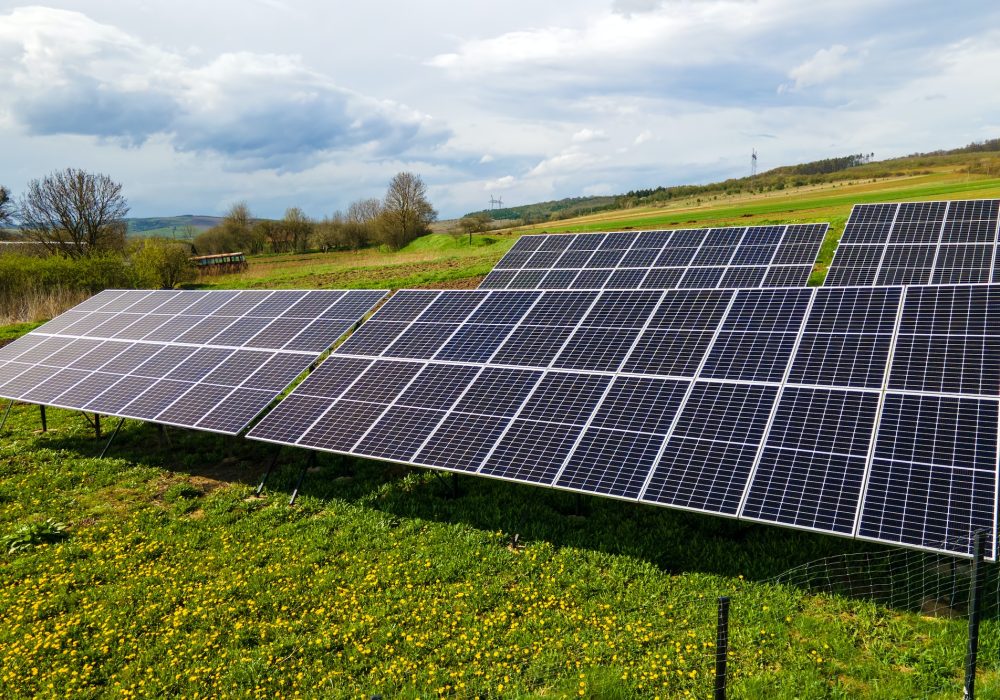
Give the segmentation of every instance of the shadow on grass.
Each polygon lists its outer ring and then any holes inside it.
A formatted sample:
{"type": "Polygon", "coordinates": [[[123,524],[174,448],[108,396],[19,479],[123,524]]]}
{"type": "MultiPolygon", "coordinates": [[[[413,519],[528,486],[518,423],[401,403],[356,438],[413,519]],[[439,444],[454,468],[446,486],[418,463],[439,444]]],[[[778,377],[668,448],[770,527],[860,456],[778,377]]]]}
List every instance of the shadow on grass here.
{"type": "MultiPolygon", "coordinates": [[[[648,561],[667,573],[697,572],[767,581],[789,569],[816,559],[846,552],[877,551],[885,548],[846,539],[741,522],[729,519],[471,476],[446,474],[394,464],[316,453],[316,461],[303,478],[299,498],[319,500],[319,507],[334,507],[337,500],[360,504],[399,517],[466,525],[480,530],[501,531],[522,541],[545,540],[558,547],[571,547],[629,556],[648,561]]],[[[272,444],[168,427],[165,440],[157,426],[127,421],[106,454],[110,458],[119,458],[212,480],[255,487],[278,449],[272,444]]],[[[269,493],[288,497],[308,463],[311,451],[283,447],[277,466],[265,484],[269,493]]],[[[100,442],[83,434],[61,436],[54,434],[45,441],[52,447],[98,456],[118,420],[104,419],[104,436],[100,442]]]]}

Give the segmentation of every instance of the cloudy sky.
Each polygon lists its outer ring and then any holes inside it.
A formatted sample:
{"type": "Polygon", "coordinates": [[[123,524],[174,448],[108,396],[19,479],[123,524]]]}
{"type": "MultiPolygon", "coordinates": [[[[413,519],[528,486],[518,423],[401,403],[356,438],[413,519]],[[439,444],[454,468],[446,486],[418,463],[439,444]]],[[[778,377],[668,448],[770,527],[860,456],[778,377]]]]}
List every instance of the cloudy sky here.
{"type": "Polygon", "coordinates": [[[135,216],[222,213],[234,200],[248,200],[255,215],[276,216],[295,204],[318,218],[360,197],[380,196],[393,173],[406,169],[423,175],[442,218],[486,207],[492,194],[513,205],[569,196],[619,193],[633,188],[707,181],[748,174],[752,148],[759,151],[761,168],[859,152],[873,152],[880,158],[1000,137],[1000,5],[990,0],[589,0],[550,2],[458,3],[453,0],[334,2],[315,0],[84,0],[29,6],[0,0],[0,183],[18,193],[30,179],[67,166],[108,173],[123,183],[135,216]]]}

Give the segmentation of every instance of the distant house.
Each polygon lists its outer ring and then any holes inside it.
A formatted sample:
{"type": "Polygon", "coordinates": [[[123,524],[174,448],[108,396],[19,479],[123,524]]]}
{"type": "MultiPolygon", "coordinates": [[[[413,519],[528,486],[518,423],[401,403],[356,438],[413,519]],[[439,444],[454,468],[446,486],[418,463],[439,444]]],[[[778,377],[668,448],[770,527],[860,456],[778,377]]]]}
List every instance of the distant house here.
{"type": "Polygon", "coordinates": [[[248,267],[248,263],[243,252],[236,252],[232,253],[227,253],[192,257],[191,260],[197,267],[199,274],[205,275],[222,274],[245,271],[248,267]]]}

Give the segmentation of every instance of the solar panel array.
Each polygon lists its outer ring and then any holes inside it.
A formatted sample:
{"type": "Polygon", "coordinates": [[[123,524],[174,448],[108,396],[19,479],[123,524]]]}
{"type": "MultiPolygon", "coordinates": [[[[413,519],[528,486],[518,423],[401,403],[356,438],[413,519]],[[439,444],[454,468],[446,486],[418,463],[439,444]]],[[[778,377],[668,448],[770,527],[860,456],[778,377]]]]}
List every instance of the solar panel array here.
{"type": "Polygon", "coordinates": [[[254,439],[504,479],[935,550],[968,553],[970,533],[983,526],[991,533],[988,551],[995,557],[998,408],[1000,378],[1000,285],[720,290],[490,291],[401,291],[248,434],[254,439]]]}
{"type": "Polygon", "coordinates": [[[767,226],[620,232],[589,234],[523,235],[483,281],[479,288],[584,289],[732,288],[802,286],[807,283],[829,224],[806,224],[785,226],[767,226]]]}
{"type": "Polygon", "coordinates": [[[971,200],[855,205],[825,281],[826,286],[905,284],[935,284],[1000,282],[1000,271],[996,270],[998,223],[1000,219],[1000,200],[971,200]]]}
{"type": "Polygon", "coordinates": [[[10,399],[237,435],[286,387],[387,294],[384,290],[324,291],[187,291],[105,290],[0,350],[0,396],[10,399]]]}

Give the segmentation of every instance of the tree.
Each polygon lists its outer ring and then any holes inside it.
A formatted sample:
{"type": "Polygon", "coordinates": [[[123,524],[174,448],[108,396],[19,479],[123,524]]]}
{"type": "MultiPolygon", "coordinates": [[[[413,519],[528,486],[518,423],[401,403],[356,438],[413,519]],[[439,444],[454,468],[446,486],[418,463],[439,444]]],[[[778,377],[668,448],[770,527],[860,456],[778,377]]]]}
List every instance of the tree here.
{"type": "Polygon", "coordinates": [[[287,209],[279,225],[283,232],[286,243],[286,248],[298,252],[304,252],[307,248],[310,235],[313,229],[313,223],[299,207],[292,207],[287,209]]]}
{"type": "Polygon", "coordinates": [[[472,238],[474,233],[483,233],[490,230],[492,219],[489,214],[480,211],[479,213],[471,214],[464,217],[458,222],[460,232],[468,235],[470,246],[472,243],[472,238]]]}
{"type": "Polygon", "coordinates": [[[125,241],[126,226],[124,219],[129,209],[120,184],[103,174],[93,174],[83,170],[68,168],[31,182],[19,201],[17,214],[27,237],[40,243],[51,252],[58,252],[73,258],[85,257],[103,250],[123,249],[125,241]]]}
{"type": "Polygon", "coordinates": [[[351,203],[348,208],[346,216],[347,220],[358,223],[369,225],[373,224],[380,216],[383,208],[382,203],[379,199],[375,198],[358,199],[351,203]]]}
{"type": "Polygon", "coordinates": [[[437,219],[437,214],[427,199],[426,186],[420,176],[407,172],[401,172],[392,178],[384,199],[378,227],[380,241],[395,250],[404,246],[413,240],[430,232],[429,225],[437,219]]]}
{"type": "Polygon", "coordinates": [[[339,210],[329,217],[326,217],[314,226],[312,243],[314,247],[318,248],[325,253],[335,249],[346,247],[343,233],[345,224],[344,215],[339,210]]]}
{"type": "Polygon", "coordinates": [[[10,196],[9,190],[0,184],[0,229],[13,225],[13,208],[14,204],[10,196]]]}
{"type": "Polygon", "coordinates": [[[247,254],[262,253],[267,243],[266,232],[261,229],[254,220],[246,201],[240,201],[235,203],[230,207],[217,228],[223,229],[219,241],[225,240],[229,249],[214,252],[243,252],[247,254]]]}
{"type": "Polygon", "coordinates": [[[190,259],[190,248],[186,244],[170,240],[157,238],[148,238],[137,242],[130,256],[137,285],[143,287],[159,287],[165,289],[172,289],[182,283],[193,281],[196,277],[197,271],[190,259]]]}

